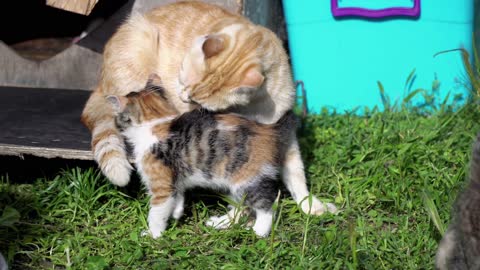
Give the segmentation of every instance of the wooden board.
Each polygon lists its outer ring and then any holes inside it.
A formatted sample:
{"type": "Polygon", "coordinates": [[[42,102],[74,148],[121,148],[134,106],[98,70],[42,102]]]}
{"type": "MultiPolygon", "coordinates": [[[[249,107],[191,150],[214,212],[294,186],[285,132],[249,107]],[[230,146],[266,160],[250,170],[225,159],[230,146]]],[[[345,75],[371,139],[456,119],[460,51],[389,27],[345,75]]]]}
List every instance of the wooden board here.
{"type": "Polygon", "coordinates": [[[50,6],[68,11],[84,15],[89,15],[98,1],[99,0],[47,0],[46,3],[49,7],[50,6]]]}
{"type": "Polygon", "coordinates": [[[52,158],[57,157],[71,159],[92,160],[93,156],[90,150],[90,132],[80,121],[80,117],[83,107],[91,92],[82,90],[70,90],[35,88],[0,87],[0,155],[13,155],[20,156],[28,154],[41,157],[52,158]]]}

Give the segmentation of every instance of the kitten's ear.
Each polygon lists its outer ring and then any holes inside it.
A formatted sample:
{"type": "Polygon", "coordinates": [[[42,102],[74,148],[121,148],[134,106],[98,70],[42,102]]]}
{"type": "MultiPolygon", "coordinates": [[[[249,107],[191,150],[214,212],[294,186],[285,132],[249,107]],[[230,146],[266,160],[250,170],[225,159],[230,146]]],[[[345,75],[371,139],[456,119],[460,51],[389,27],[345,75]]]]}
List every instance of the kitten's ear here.
{"type": "Polygon", "coordinates": [[[126,97],[113,95],[110,95],[106,97],[106,99],[110,104],[115,112],[117,113],[122,112],[125,108],[128,101],[128,100],[126,97]]]}
{"type": "Polygon", "coordinates": [[[243,79],[240,84],[240,86],[256,88],[262,85],[264,81],[264,77],[261,73],[257,68],[250,68],[245,74],[243,79]]]}
{"type": "Polygon", "coordinates": [[[148,80],[146,85],[147,89],[149,86],[162,86],[162,81],[160,77],[155,73],[153,73],[149,75],[148,80]]]}
{"type": "Polygon", "coordinates": [[[207,59],[216,55],[225,49],[225,37],[222,35],[208,35],[203,43],[202,48],[203,54],[204,52],[204,57],[207,59]]]}

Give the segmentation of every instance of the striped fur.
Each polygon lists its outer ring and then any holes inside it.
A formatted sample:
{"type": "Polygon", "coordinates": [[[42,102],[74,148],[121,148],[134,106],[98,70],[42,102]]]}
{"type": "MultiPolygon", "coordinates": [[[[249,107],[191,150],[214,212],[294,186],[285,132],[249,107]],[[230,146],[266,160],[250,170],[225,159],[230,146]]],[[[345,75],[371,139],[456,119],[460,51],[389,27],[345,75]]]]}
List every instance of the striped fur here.
{"type": "MultiPolygon", "coordinates": [[[[150,73],[159,74],[166,90],[165,95],[180,114],[194,109],[199,105],[212,111],[225,110],[238,113],[252,120],[267,124],[277,122],[283,114],[294,106],[295,94],[288,58],[280,40],[268,29],[251,23],[244,17],[230,13],[220,7],[200,2],[190,1],[170,4],[152,10],[144,15],[134,14],[119,28],[106,45],[104,53],[102,71],[98,85],[88,101],[82,114],[82,122],[92,131],[92,148],[95,158],[103,172],[115,185],[127,185],[132,168],[127,161],[125,147],[118,132],[113,127],[113,116],[104,96],[113,95],[123,96],[128,93],[141,90],[150,73]]],[[[328,210],[335,210],[334,206],[323,204],[313,196],[311,205],[304,199],[309,196],[301,158],[296,139],[294,139],[286,156],[285,162],[284,181],[295,200],[305,213],[320,214],[328,210]]]]}
{"type": "Polygon", "coordinates": [[[187,189],[194,187],[205,187],[228,192],[235,201],[242,202],[255,211],[257,219],[253,229],[260,236],[265,236],[269,233],[273,215],[272,206],[278,193],[279,174],[286,151],[295,132],[296,118],[291,111],[286,113],[277,124],[266,125],[251,121],[236,114],[216,113],[202,109],[193,110],[175,117],[173,107],[169,108],[168,101],[161,89],[147,86],[147,90],[125,96],[108,97],[116,113],[116,126],[133,146],[136,165],[144,183],[148,188],[151,198],[151,208],[149,216],[149,228],[153,237],[158,237],[165,228],[168,218],[175,213],[175,217],[179,218],[183,209],[183,195],[187,189]]]}

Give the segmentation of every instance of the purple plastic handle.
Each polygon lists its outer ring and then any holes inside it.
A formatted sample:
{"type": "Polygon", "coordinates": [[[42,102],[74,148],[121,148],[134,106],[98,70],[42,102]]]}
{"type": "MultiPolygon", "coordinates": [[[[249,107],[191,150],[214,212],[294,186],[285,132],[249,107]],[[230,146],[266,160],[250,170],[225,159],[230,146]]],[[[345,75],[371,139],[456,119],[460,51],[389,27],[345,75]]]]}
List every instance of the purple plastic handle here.
{"type": "Polygon", "coordinates": [[[420,0],[414,0],[414,5],[412,8],[400,7],[396,7],[374,10],[375,9],[357,8],[352,7],[344,8],[338,8],[338,0],[331,0],[331,10],[334,17],[353,16],[357,16],[371,18],[380,18],[394,16],[399,16],[418,17],[420,14],[420,0]]]}

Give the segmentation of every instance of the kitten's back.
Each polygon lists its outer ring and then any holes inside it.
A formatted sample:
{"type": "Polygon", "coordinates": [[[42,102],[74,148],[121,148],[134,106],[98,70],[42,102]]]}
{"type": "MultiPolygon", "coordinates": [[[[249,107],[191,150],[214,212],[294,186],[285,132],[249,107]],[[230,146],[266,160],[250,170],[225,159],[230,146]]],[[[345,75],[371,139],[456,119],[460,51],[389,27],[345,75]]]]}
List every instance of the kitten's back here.
{"type": "Polygon", "coordinates": [[[211,112],[203,109],[198,109],[183,114],[172,122],[169,127],[169,139],[153,147],[157,157],[172,165],[179,175],[187,176],[196,171],[201,171],[206,178],[227,179],[234,182],[242,181],[254,178],[258,174],[265,172],[273,177],[277,174],[284,157],[285,152],[295,135],[297,119],[293,112],[287,112],[277,123],[269,125],[257,123],[235,114],[224,114],[211,112]]]}

